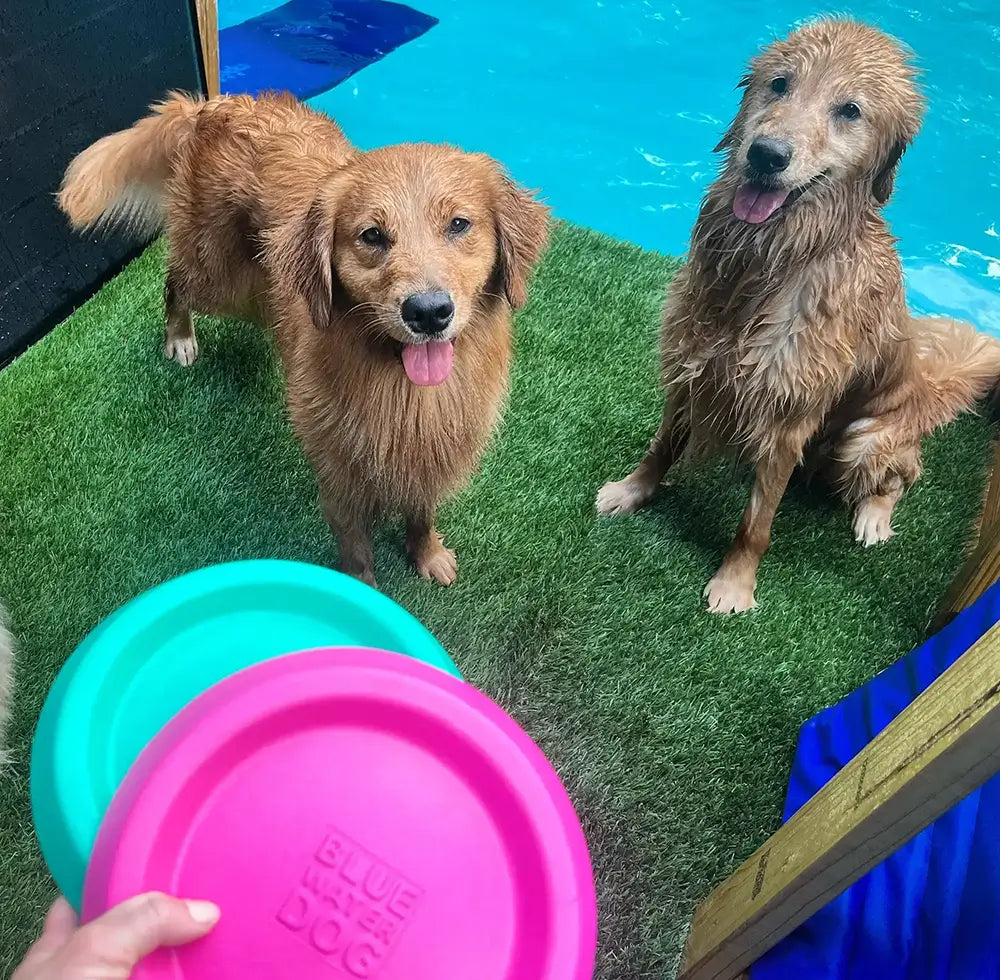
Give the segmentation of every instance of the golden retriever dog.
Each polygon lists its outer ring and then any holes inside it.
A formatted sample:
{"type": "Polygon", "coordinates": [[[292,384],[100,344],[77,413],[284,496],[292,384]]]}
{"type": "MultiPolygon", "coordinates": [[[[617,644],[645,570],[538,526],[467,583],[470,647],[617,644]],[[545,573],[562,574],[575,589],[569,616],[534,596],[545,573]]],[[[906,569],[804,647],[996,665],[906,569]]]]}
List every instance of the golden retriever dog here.
{"type": "Polygon", "coordinates": [[[749,66],[737,115],[716,150],[726,152],[725,164],[703,199],[686,263],[672,284],[662,320],[661,363],[667,406],[645,458],[630,475],[599,490],[596,507],[602,515],[630,513],[650,501],[669,468],[678,460],[722,451],[754,467],[753,489],[735,540],[704,592],[711,612],[734,613],[754,607],[757,567],[769,544],[773,517],[796,465],[805,461],[827,475],[854,512],[854,536],[867,546],[890,538],[893,507],[921,472],[921,437],[973,406],[1000,376],[1000,343],[950,319],[912,317],[906,308],[900,259],[881,210],[890,197],[899,160],[919,130],[923,104],[906,51],[886,34],[851,20],[826,19],[804,27],[766,48],[749,66]]]}
{"type": "Polygon", "coordinates": [[[356,152],[334,122],[287,95],[223,97],[208,101],[175,94],[130,129],[107,136],[82,152],[67,169],[59,203],[77,229],[118,221],[151,232],[165,225],[168,242],[165,357],[190,366],[198,354],[192,311],[244,317],[273,325],[282,357],[291,420],[317,475],[323,513],[338,539],[342,570],[374,585],[373,524],[383,514],[401,515],[406,521],[406,547],[421,577],[451,585],[458,563],[436,530],[435,515],[441,501],[464,485],[474,471],[505,403],[511,355],[511,311],[526,301],[528,280],[548,241],[548,209],[518,188],[489,157],[435,145],[401,145],[356,152]]]}

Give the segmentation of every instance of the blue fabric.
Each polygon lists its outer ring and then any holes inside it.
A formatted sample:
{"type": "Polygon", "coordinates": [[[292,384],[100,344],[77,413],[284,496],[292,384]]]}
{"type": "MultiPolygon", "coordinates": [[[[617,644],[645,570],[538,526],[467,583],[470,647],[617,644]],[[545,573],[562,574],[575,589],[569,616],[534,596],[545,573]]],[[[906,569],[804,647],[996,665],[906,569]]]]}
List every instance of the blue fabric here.
{"type": "MultiPolygon", "coordinates": [[[[750,969],[750,980],[987,980],[1000,977],[1000,775],[985,784],[812,917],[750,969]]],[[[785,821],[1000,618],[1000,582],[938,634],[846,698],[811,718],[801,729],[783,816],[785,821]]]]}
{"type": "Polygon", "coordinates": [[[437,23],[437,19],[400,4],[379,0],[291,0],[280,7],[220,31],[221,91],[230,94],[256,94],[268,90],[288,90],[303,100],[324,92],[401,45],[424,33],[437,23]]]}

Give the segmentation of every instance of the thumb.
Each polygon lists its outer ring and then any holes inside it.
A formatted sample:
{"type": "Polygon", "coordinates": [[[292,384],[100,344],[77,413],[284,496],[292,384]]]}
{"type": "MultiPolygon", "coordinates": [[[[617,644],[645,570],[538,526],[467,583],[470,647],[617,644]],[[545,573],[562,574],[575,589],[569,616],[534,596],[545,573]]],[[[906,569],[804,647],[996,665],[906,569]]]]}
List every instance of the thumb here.
{"type": "MultiPolygon", "coordinates": [[[[33,945],[26,956],[22,967],[34,966],[49,959],[66,945],[76,932],[78,924],[75,913],[65,898],[60,897],[55,902],[47,915],[41,936],[33,945]]],[[[15,978],[19,975],[15,973],[15,978]]]]}
{"type": "Polygon", "coordinates": [[[95,957],[99,962],[131,969],[143,958],[162,946],[179,946],[203,937],[216,925],[220,915],[219,908],[210,902],[184,901],[158,893],[147,893],[133,898],[117,906],[79,930],[76,937],[90,956],[95,957]]]}
{"type": "Polygon", "coordinates": [[[76,914],[65,897],[58,897],[50,909],[45,920],[41,942],[57,948],[69,940],[78,928],[78,922],[76,914]]]}

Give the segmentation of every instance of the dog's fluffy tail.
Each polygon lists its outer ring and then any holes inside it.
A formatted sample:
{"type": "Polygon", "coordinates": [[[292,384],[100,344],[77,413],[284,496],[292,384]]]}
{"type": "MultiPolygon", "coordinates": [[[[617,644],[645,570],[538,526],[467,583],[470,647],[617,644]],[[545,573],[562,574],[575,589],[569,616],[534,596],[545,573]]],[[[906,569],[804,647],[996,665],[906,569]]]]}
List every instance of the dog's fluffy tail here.
{"type": "Polygon", "coordinates": [[[1000,339],[979,331],[969,324],[943,317],[920,317],[912,319],[921,367],[929,386],[932,404],[928,405],[927,431],[958,416],[995,391],[1000,381],[1000,339]]]}
{"type": "Polygon", "coordinates": [[[918,373],[876,401],[864,416],[853,421],[838,436],[832,454],[832,477],[850,502],[899,490],[915,481],[921,472],[920,439],[975,407],[1000,382],[1000,339],[981,333],[969,324],[947,318],[912,317],[911,337],[916,346],[918,373]]]}
{"type": "Polygon", "coordinates": [[[119,226],[137,235],[151,235],[162,229],[165,184],[171,174],[176,153],[194,131],[196,118],[205,104],[203,99],[172,92],[165,101],[151,107],[151,114],[135,123],[131,128],[103,137],[76,156],[67,168],[58,197],[59,205],[77,230],[119,226]]]}
{"type": "Polygon", "coordinates": [[[4,610],[0,605],[0,768],[8,760],[4,747],[4,732],[10,708],[10,702],[13,692],[13,645],[11,637],[6,627],[4,610]]]}

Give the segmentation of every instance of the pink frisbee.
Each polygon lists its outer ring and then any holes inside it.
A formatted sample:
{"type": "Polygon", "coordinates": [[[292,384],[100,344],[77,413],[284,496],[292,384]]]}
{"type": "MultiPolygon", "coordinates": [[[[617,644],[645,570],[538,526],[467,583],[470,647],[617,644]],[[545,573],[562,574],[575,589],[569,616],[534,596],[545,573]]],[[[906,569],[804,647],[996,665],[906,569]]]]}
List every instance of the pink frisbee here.
{"type": "Polygon", "coordinates": [[[175,716],[142,752],[121,785],[101,825],[86,879],[83,912],[87,920],[134,894],[154,890],[217,902],[223,918],[210,936],[192,945],[151,955],[133,975],[138,980],[335,980],[339,977],[390,980],[592,980],[597,918],[592,871],[584,835],[564,786],[538,747],[504,711],[473,687],[415,659],[368,648],[326,648],[277,658],[243,670],[212,687],[175,716]]]}

